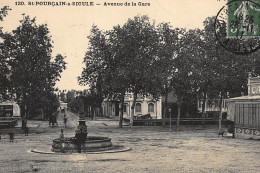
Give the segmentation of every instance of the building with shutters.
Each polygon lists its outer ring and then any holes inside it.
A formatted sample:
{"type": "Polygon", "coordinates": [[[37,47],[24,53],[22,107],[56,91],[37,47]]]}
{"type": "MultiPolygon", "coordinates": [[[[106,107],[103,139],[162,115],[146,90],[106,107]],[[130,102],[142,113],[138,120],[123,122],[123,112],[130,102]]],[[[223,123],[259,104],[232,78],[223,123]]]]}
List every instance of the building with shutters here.
{"type": "MultiPolygon", "coordinates": [[[[153,119],[161,119],[162,117],[162,104],[161,99],[157,100],[153,99],[153,97],[151,96],[144,97],[142,96],[138,96],[137,99],[135,106],[134,114],[135,116],[139,116],[149,114],[152,118],[153,119]]],[[[121,110],[121,105],[119,101],[111,101],[107,99],[105,99],[102,104],[102,107],[103,115],[109,117],[113,118],[114,117],[119,117],[121,110]]],[[[123,118],[128,119],[130,119],[131,111],[131,107],[133,103],[133,94],[128,92],[125,96],[124,102],[123,113],[123,118]]]]}

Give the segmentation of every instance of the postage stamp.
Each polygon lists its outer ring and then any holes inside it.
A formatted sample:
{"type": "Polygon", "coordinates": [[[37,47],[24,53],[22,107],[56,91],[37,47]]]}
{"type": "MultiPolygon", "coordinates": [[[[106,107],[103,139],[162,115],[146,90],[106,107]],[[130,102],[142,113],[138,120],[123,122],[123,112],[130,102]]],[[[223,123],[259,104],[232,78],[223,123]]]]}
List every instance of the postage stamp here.
{"type": "Polygon", "coordinates": [[[241,54],[246,54],[251,53],[258,50],[260,47],[260,0],[228,0],[228,2],[225,6],[221,8],[217,15],[215,23],[216,36],[220,44],[226,49],[234,53],[241,54]]]}

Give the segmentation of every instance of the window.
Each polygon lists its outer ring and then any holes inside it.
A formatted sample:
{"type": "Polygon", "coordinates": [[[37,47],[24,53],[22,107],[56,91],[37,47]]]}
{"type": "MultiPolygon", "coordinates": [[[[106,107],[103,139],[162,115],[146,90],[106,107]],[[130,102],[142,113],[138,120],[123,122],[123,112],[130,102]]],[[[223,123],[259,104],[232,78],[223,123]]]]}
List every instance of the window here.
{"type": "Polygon", "coordinates": [[[148,112],[154,112],[154,104],[153,103],[149,103],[148,106],[148,112]]]}
{"type": "Polygon", "coordinates": [[[239,125],[250,127],[254,127],[255,129],[256,125],[257,127],[256,120],[259,119],[259,114],[257,113],[258,111],[257,109],[258,105],[254,103],[236,103],[235,106],[235,123],[239,125]]]}
{"type": "Polygon", "coordinates": [[[202,101],[199,101],[199,108],[202,108],[202,101]]]}
{"type": "Polygon", "coordinates": [[[123,107],[123,112],[126,112],[127,105],[125,104],[123,107]]]}
{"type": "Polygon", "coordinates": [[[141,103],[136,103],[136,110],[135,108],[136,112],[141,112],[141,103]]]}

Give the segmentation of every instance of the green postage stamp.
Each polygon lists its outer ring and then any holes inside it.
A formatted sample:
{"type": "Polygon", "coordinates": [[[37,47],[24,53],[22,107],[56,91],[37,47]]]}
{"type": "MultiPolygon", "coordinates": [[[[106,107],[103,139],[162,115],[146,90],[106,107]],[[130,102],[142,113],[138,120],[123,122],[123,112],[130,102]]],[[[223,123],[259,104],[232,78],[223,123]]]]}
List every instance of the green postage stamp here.
{"type": "Polygon", "coordinates": [[[221,46],[230,51],[237,54],[246,54],[254,52],[260,49],[260,36],[259,38],[260,32],[260,0],[228,0],[227,4],[221,8],[216,17],[215,24],[215,29],[216,37],[221,46]]]}
{"type": "Polygon", "coordinates": [[[255,37],[260,35],[259,28],[260,30],[260,4],[259,6],[260,0],[232,0],[228,0],[228,5],[227,7],[228,13],[227,37],[255,37]]]}

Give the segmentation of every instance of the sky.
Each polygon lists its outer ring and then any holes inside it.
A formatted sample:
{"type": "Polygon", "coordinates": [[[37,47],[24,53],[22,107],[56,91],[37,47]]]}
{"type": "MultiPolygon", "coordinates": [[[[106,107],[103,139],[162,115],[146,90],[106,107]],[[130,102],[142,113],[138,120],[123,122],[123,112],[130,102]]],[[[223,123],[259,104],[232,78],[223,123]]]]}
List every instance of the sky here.
{"type": "Polygon", "coordinates": [[[15,29],[19,26],[19,21],[23,18],[22,14],[29,15],[31,18],[36,17],[36,24],[47,24],[53,41],[53,56],[59,53],[66,56],[67,68],[61,75],[60,81],[57,82],[56,86],[62,90],[69,90],[73,89],[80,90],[87,89],[87,86],[80,86],[77,81],[77,77],[80,76],[83,66],[84,68],[83,59],[88,47],[88,41],[87,37],[93,24],[97,25],[102,30],[108,30],[117,25],[122,25],[127,22],[128,18],[132,18],[137,15],[147,15],[157,23],[164,22],[170,22],[174,29],[176,27],[190,29],[199,28],[203,28],[203,23],[204,19],[210,16],[215,16],[221,8],[227,2],[224,0],[142,0],[96,0],[88,1],[82,0],[78,1],[74,0],[23,0],[24,5],[16,4],[17,0],[0,0],[0,8],[7,5],[12,9],[2,23],[0,21],[0,27],[3,27],[3,31],[9,32],[15,29]],[[62,1],[67,3],[78,2],[93,2],[95,6],[68,6],[28,5],[29,1],[34,3],[39,2],[58,2],[62,1]],[[104,6],[105,1],[107,3],[123,3],[123,6],[104,6]],[[135,2],[137,6],[124,6],[125,1],[131,3],[135,2]],[[137,2],[149,3],[149,6],[139,6],[137,2]]]}

